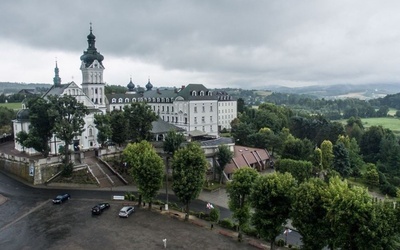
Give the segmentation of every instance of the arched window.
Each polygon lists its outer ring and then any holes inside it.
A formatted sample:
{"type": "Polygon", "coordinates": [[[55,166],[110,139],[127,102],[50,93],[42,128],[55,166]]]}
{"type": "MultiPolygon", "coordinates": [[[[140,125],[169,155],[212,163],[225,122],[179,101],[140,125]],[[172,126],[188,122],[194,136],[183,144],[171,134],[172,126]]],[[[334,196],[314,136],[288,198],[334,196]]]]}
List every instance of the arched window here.
{"type": "Polygon", "coordinates": [[[157,102],[160,102],[160,98],[157,98],[157,102]]]}
{"type": "Polygon", "coordinates": [[[130,100],[129,98],[125,98],[125,102],[127,103],[131,101],[130,100]]]}
{"type": "Polygon", "coordinates": [[[120,97],[118,100],[119,103],[122,103],[123,101],[122,97],[121,99],[120,97]]]}
{"type": "Polygon", "coordinates": [[[136,102],[136,98],[132,98],[132,102],[136,102]]]}
{"type": "Polygon", "coordinates": [[[197,95],[196,91],[192,91],[192,96],[197,96],[197,95]]]}
{"type": "Polygon", "coordinates": [[[91,127],[89,130],[89,136],[93,136],[93,132],[91,127]]]}
{"type": "Polygon", "coordinates": [[[116,103],[116,98],[112,98],[111,102],[114,103],[116,103]]]}
{"type": "Polygon", "coordinates": [[[169,102],[169,98],[166,98],[166,102],[169,102]]]}
{"type": "Polygon", "coordinates": [[[200,91],[200,95],[199,93],[200,96],[204,96],[204,91],[200,91]]]}

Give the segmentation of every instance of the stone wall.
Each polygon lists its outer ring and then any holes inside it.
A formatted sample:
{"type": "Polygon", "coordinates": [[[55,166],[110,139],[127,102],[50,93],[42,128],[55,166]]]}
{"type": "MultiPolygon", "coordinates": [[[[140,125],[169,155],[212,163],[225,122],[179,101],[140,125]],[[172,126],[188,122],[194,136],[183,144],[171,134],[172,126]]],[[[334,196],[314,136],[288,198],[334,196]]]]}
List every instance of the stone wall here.
{"type": "Polygon", "coordinates": [[[14,175],[31,184],[36,185],[43,184],[49,179],[61,170],[61,164],[60,166],[61,157],[51,157],[43,159],[39,159],[33,160],[27,157],[21,157],[0,153],[0,171],[2,171],[14,175]]]}

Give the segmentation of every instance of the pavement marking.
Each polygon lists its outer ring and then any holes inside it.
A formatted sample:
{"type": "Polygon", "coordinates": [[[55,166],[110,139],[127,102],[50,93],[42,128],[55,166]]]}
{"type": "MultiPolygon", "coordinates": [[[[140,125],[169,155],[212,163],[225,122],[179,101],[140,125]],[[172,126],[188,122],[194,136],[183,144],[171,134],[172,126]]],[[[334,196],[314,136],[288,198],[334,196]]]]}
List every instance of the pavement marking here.
{"type": "Polygon", "coordinates": [[[7,224],[1,228],[0,227],[0,232],[5,229],[11,226],[28,215],[32,213],[45,205],[49,203],[49,200],[47,200],[43,202],[37,206],[33,208],[26,213],[22,215],[13,221],[7,224]]]}

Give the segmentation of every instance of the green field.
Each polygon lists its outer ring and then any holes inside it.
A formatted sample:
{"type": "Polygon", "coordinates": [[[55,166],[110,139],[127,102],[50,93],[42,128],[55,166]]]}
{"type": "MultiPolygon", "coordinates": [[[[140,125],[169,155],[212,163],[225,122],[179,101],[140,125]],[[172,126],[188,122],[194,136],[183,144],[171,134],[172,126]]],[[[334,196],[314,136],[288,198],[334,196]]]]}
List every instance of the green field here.
{"type": "MultiPolygon", "coordinates": [[[[400,135],[400,120],[399,118],[391,117],[382,117],[378,118],[362,118],[361,120],[364,127],[365,128],[367,128],[373,126],[381,126],[384,128],[390,129],[392,131],[397,135],[400,135]]],[[[347,120],[341,120],[339,121],[343,124],[347,124],[347,120]]]]}
{"type": "Polygon", "coordinates": [[[10,109],[18,110],[22,108],[22,103],[0,103],[0,106],[6,107],[10,109]]]}

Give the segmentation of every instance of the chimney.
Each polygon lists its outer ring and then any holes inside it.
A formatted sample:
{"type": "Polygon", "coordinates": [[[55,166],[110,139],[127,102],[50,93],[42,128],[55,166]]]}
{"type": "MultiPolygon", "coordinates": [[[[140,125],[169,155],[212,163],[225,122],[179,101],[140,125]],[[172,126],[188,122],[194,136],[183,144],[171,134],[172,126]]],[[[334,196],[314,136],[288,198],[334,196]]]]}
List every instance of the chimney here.
{"type": "Polygon", "coordinates": [[[181,89],[182,91],[185,87],[185,85],[182,85],[181,89]]]}

